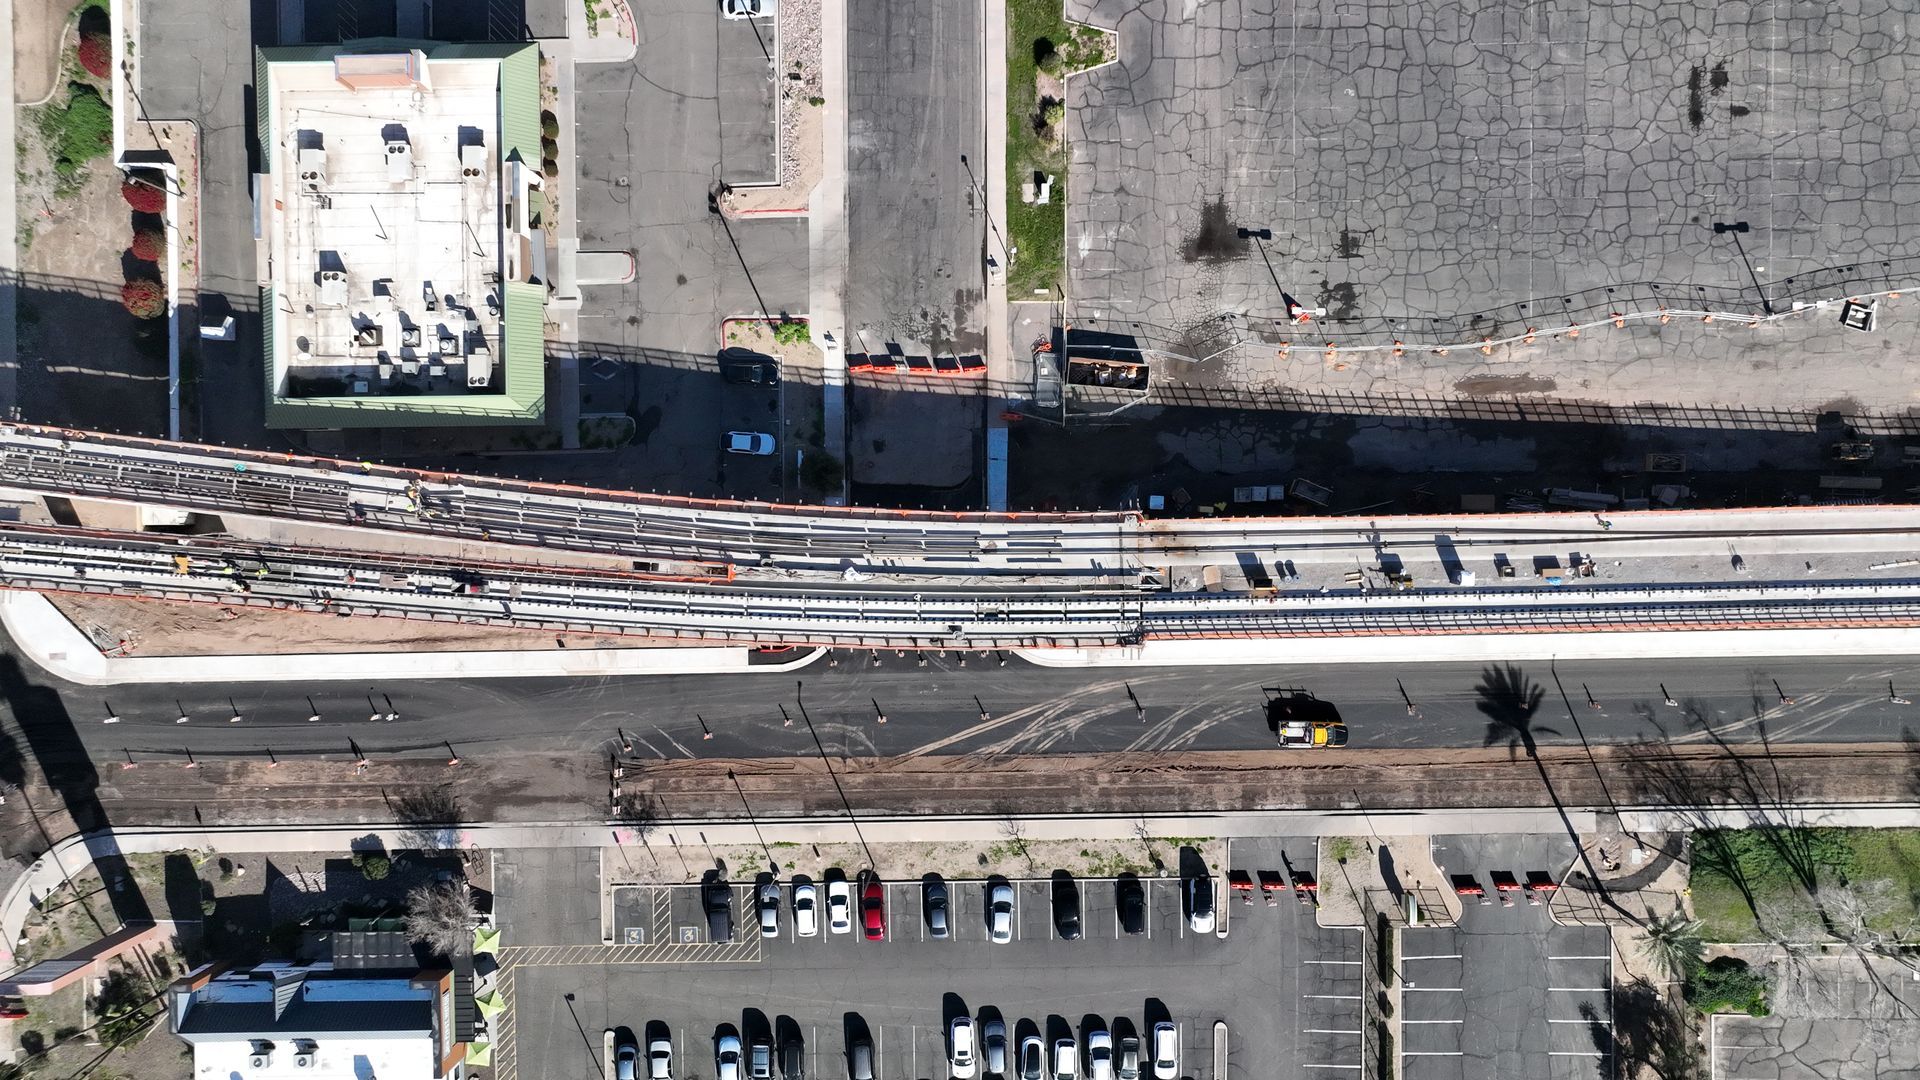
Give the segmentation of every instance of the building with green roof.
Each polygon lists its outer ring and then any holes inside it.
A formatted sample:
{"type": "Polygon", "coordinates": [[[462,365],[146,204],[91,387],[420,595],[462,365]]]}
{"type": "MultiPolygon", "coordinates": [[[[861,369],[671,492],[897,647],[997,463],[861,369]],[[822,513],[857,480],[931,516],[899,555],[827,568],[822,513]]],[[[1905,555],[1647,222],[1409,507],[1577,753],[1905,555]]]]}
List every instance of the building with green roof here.
{"type": "Polygon", "coordinates": [[[549,276],[542,166],[537,44],[459,45],[380,39],[339,45],[256,49],[256,79],[262,167],[258,204],[264,255],[261,290],[267,427],[303,429],[538,424],[545,420],[544,328],[549,276]]]}

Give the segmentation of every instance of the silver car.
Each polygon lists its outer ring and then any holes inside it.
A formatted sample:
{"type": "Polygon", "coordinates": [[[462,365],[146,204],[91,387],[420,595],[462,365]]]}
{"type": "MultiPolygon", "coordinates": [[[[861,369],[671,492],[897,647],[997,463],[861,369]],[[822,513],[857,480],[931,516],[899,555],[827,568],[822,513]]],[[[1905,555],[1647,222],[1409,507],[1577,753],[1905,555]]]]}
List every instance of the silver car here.
{"type": "Polygon", "coordinates": [[[1086,1033],[1087,1049],[1087,1068],[1089,1080],[1114,1080],[1113,1059],[1113,1039],[1106,1029],[1096,1029],[1086,1033]]]}
{"type": "Polygon", "coordinates": [[[1153,1073],[1156,1080],[1176,1080],[1179,1071],[1178,1054],[1178,1035],[1176,1026],[1172,1022],[1163,1021],[1155,1024],[1152,1035],[1153,1073]]]}
{"type": "Polygon", "coordinates": [[[988,899],[990,940],[995,943],[1007,943],[1011,941],[1013,929],[1014,891],[1005,881],[990,885],[988,899]]]}
{"type": "Polygon", "coordinates": [[[741,1043],[739,1037],[733,1034],[722,1034],[716,1038],[715,1049],[716,1080],[741,1080],[741,1043]]]}
{"type": "Polygon", "coordinates": [[[1062,1038],[1055,1041],[1053,1048],[1053,1080],[1079,1080],[1078,1047],[1072,1038],[1062,1038]]]}
{"type": "Polygon", "coordinates": [[[666,1038],[657,1038],[648,1042],[648,1072],[649,1080],[672,1080],[672,1042],[666,1038]]]}

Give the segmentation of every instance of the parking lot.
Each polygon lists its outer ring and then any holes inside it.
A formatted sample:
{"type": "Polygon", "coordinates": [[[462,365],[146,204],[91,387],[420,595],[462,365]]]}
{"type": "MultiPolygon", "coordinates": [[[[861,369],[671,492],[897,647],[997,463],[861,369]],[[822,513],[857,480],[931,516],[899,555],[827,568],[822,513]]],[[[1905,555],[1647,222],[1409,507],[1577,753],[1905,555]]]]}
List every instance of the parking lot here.
{"type": "MultiPolygon", "coordinates": [[[[1179,1077],[1213,1080],[1214,1023],[1227,1024],[1227,1080],[1270,1076],[1276,1062],[1291,1062],[1310,1076],[1340,1075],[1360,1066],[1359,1005],[1362,939],[1358,931],[1320,928],[1311,910],[1296,903],[1241,905],[1219,884],[1218,932],[1195,934],[1184,916],[1179,878],[1143,878],[1144,926],[1137,936],[1122,932],[1114,879],[1078,879],[1083,936],[1063,941],[1054,925],[1047,877],[1015,880],[1010,942],[989,940],[987,881],[948,879],[951,935],[942,941],[928,934],[919,879],[884,883],[886,931],[882,940],[865,940],[855,888],[852,932],[834,935],[825,924],[826,881],[818,881],[822,925],[812,938],[796,935],[790,882],[782,882],[778,934],[760,938],[750,881],[731,883],[734,946],[710,945],[698,885],[618,885],[609,897],[614,945],[537,951],[543,960],[514,968],[514,1076],[597,1077],[600,1032],[610,1027],[643,1040],[659,1035],[674,1042],[675,1080],[706,1080],[714,1075],[714,1038],[722,1032],[753,1038],[797,1034],[809,1075],[843,1077],[849,1037],[870,1039],[880,1080],[946,1077],[947,1025],[958,1015],[1005,1022],[1012,1054],[1026,1035],[1084,1043],[1089,1030],[1141,1038],[1146,1059],[1154,1023],[1176,1025],[1179,1077]]],[[[1312,841],[1301,841],[1300,859],[1311,860],[1312,841]]]]}
{"type": "Polygon", "coordinates": [[[1597,1080],[1612,1075],[1611,992],[1612,970],[1609,932],[1603,927],[1553,925],[1546,906],[1514,895],[1510,906],[1497,897],[1495,872],[1510,873],[1523,881],[1529,868],[1550,867],[1557,879],[1572,855],[1565,837],[1439,838],[1435,842],[1435,857],[1444,873],[1473,877],[1485,891],[1485,904],[1468,898],[1458,926],[1409,928],[1403,933],[1400,963],[1402,979],[1400,1074],[1403,1080],[1466,1080],[1470,1078],[1545,1078],[1549,1080],[1597,1080]]]}

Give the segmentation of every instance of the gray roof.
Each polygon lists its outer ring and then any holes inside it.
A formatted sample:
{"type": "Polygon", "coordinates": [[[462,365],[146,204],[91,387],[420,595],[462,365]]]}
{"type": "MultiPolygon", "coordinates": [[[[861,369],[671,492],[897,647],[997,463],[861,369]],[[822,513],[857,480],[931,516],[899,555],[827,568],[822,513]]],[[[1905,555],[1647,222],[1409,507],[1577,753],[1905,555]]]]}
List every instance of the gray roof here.
{"type": "Polygon", "coordinates": [[[361,1000],[316,1002],[297,997],[275,1020],[273,1002],[194,1002],[176,1030],[181,1036],[214,1035],[310,1036],[325,1033],[430,1031],[433,1013],[432,1002],[415,1000],[397,1001],[361,1000]]]}

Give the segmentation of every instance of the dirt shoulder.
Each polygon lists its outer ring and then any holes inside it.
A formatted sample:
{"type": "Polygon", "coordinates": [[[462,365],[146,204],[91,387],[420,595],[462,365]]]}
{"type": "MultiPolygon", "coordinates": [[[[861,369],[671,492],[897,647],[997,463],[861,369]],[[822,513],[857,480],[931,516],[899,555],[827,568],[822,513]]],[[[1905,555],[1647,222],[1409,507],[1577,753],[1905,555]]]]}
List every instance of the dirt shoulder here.
{"type": "Polygon", "coordinates": [[[535,631],[377,618],[347,618],[309,613],[48,593],[48,599],[101,649],[114,655],[159,656],[252,655],[303,653],[518,651],[657,647],[665,643],[643,638],[535,631]]]}

